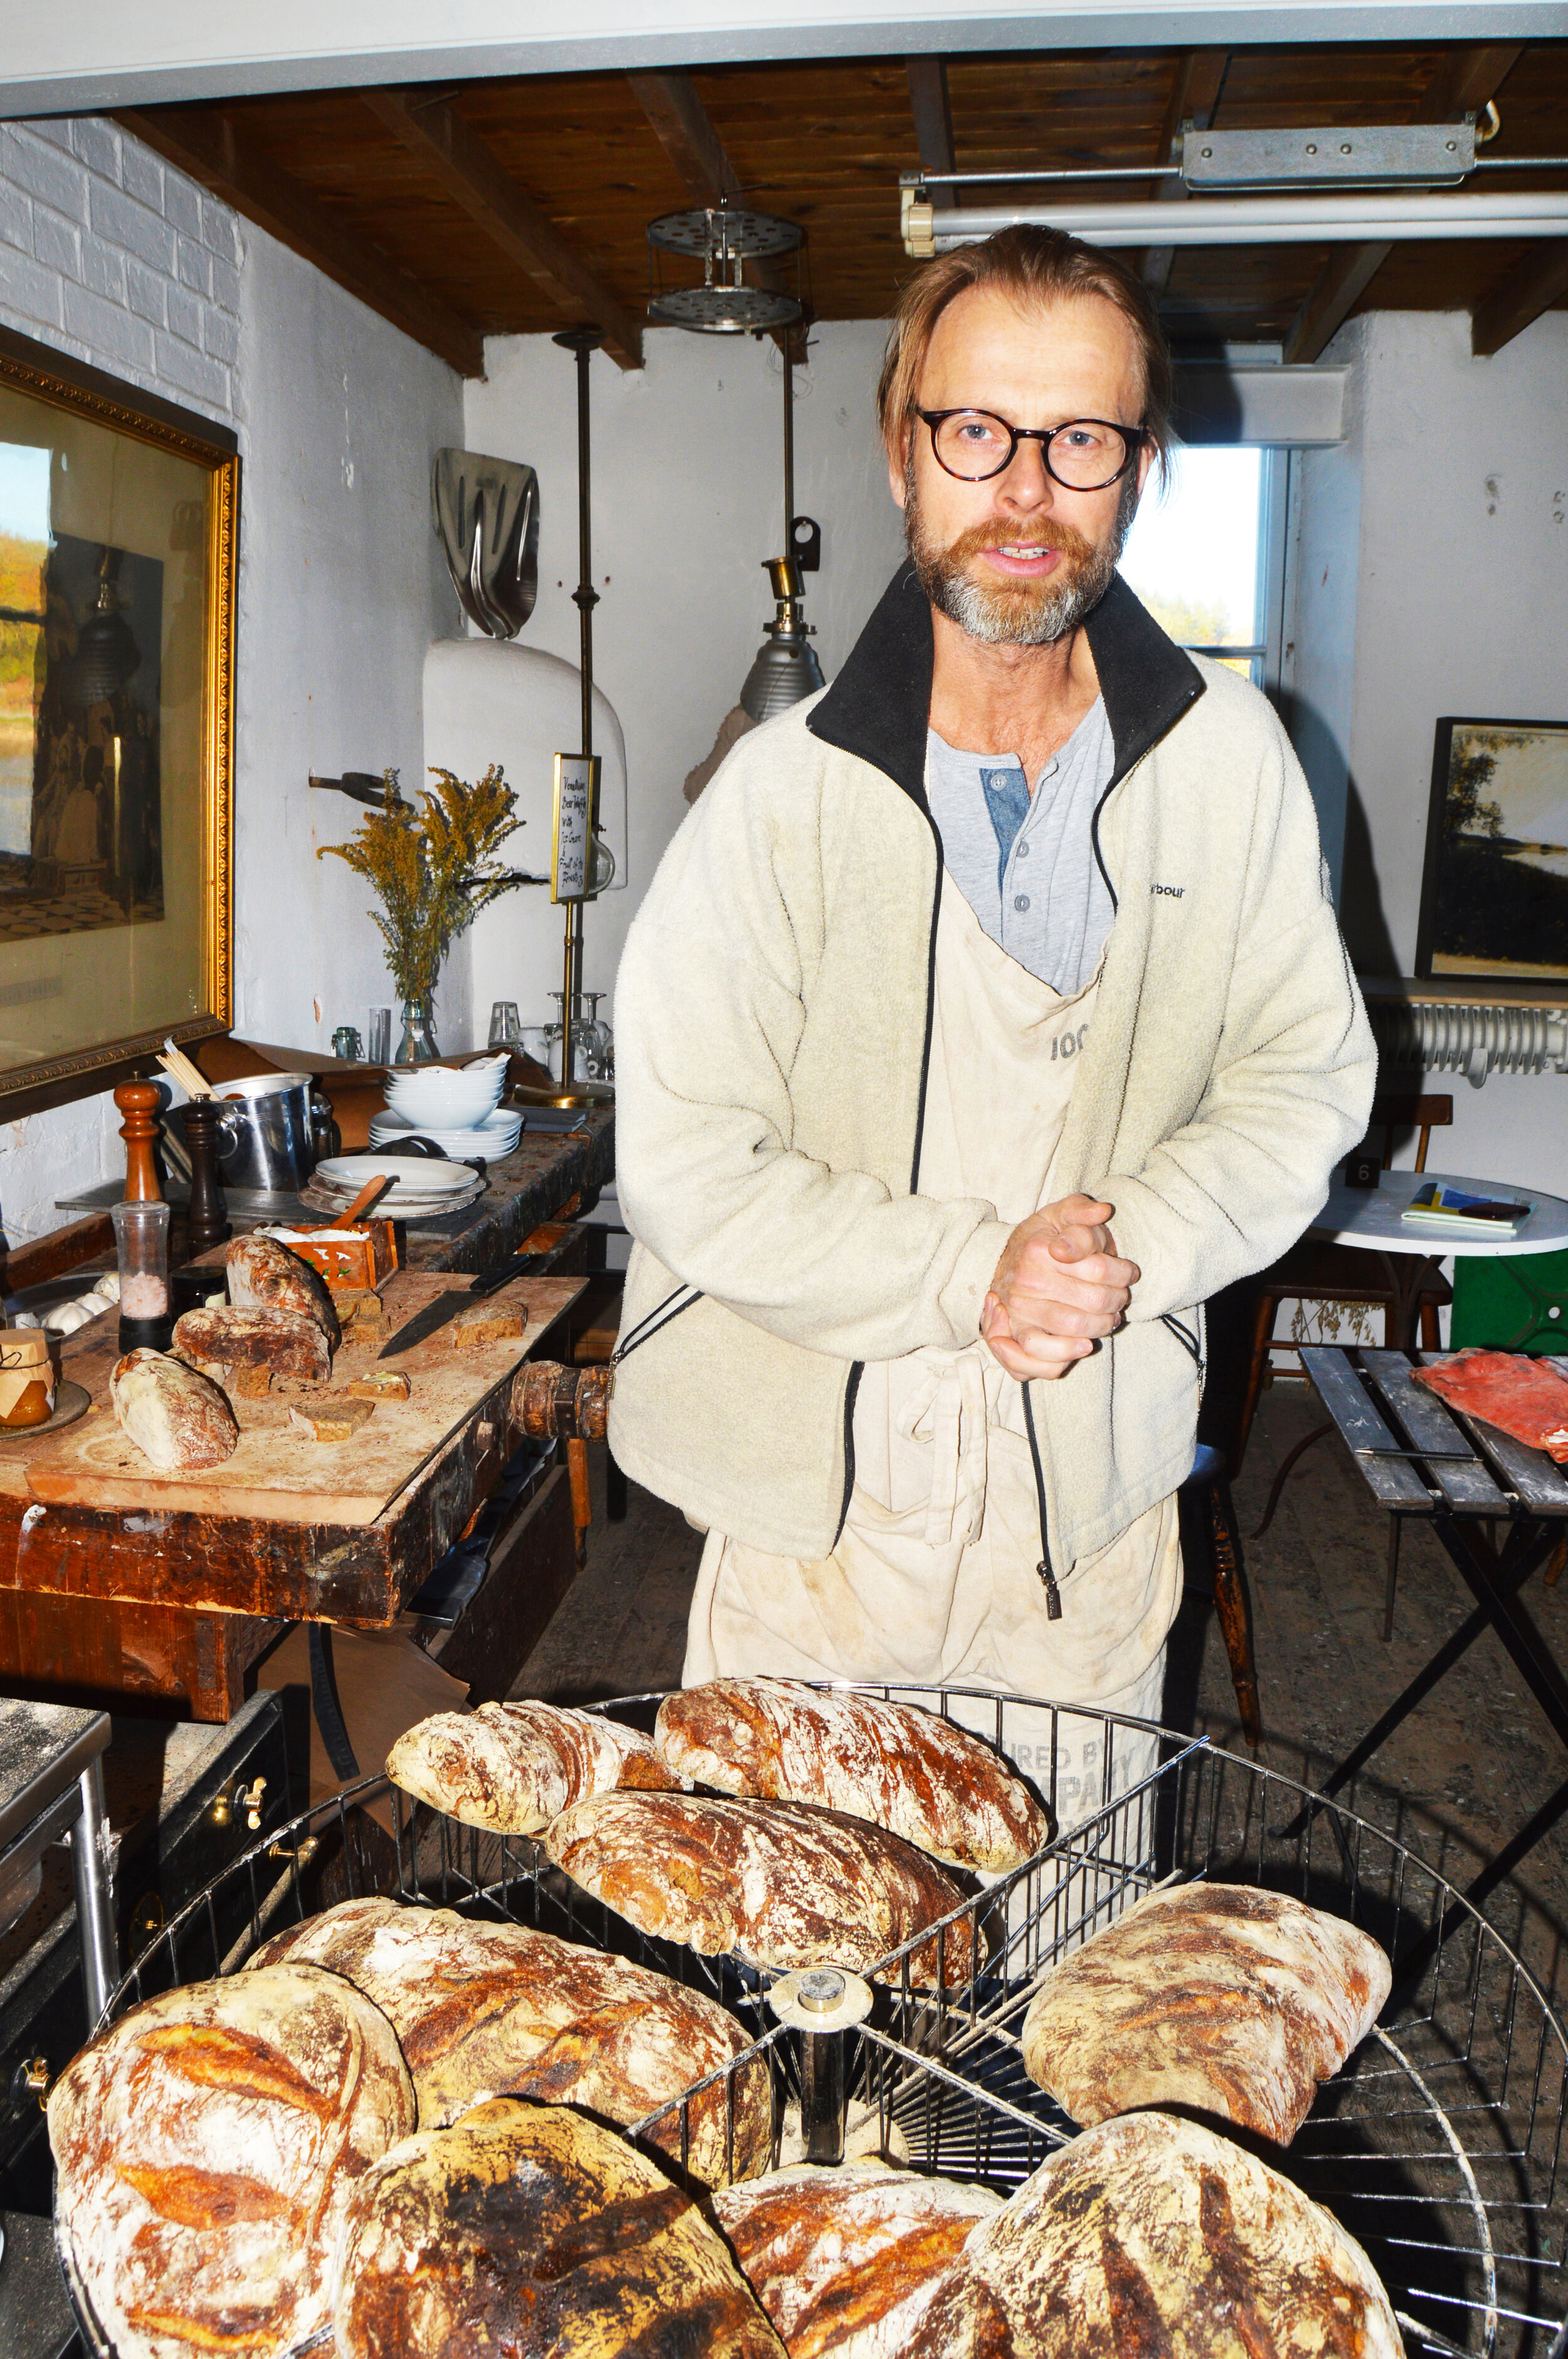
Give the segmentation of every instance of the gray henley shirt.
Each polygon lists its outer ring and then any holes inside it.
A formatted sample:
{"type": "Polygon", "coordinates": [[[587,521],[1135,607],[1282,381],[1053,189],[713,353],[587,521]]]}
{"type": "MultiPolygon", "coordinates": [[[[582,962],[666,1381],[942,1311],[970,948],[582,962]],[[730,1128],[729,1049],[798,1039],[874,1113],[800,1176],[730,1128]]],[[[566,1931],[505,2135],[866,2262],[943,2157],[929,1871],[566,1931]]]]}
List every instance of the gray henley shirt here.
{"type": "Polygon", "coordinates": [[[940,834],[945,862],[985,931],[1026,969],[1070,998],[1092,979],[1114,914],[1112,898],[1094,856],[1091,832],[1093,812],[1112,774],[1115,750],[1101,697],[1044,769],[1031,797],[1020,756],[976,754],[953,748],[934,730],[927,730],[926,797],[940,834]]]}

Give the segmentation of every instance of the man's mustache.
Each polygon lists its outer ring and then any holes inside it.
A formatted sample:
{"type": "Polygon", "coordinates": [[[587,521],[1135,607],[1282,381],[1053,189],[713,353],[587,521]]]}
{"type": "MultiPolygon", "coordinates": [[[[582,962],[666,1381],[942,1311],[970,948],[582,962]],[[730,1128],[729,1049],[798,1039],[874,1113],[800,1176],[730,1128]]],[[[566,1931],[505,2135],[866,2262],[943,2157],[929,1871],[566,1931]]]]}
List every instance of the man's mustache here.
{"type": "Polygon", "coordinates": [[[1002,520],[992,520],[968,528],[943,551],[942,563],[947,567],[998,548],[1041,552],[1051,551],[1081,565],[1095,556],[1094,545],[1078,530],[1064,520],[1054,520],[1048,528],[1024,527],[1010,531],[1002,520]]]}

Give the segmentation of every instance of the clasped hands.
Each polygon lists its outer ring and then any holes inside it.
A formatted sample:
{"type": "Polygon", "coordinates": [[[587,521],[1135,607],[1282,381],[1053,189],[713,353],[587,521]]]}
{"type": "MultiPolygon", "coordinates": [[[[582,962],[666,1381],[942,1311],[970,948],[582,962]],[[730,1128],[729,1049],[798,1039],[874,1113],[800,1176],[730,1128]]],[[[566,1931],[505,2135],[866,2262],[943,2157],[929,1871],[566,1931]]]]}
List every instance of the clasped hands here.
{"type": "Polygon", "coordinates": [[[1016,1226],[1003,1249],[981,1314],[980,1332],[999,1364],[1020,1381],[1059,1378],[1122,1323],[1140,1269],[1117,1255],[1108,1225],[1115,1207],[1079,1193],[1042,1209],[1016,1226]]]}

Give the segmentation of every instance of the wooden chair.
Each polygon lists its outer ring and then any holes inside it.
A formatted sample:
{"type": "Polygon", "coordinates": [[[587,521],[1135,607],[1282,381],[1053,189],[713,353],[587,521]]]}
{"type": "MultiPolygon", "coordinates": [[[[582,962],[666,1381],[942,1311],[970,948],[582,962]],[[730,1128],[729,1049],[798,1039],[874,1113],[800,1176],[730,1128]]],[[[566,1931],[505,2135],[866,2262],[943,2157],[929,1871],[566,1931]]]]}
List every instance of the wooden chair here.
{"type": "MultiPolygon", "coordinates": [[[[1304,1237],[1260,1277],[1248,1382],[1234,1462],[1238,1472],[1273,1348],[1295,1350],[1298,1345],[1278,1343],[1272,1332],[1282,1301],[1340,1302],[1383,1310],[1386,1345],[1397,1299],[1388,1257],[1370,1248],[1344,1246],[1304,1237]]],[[[1388,1096],[1374,1099],[1368,1136],[1383,1131],[1382,1169],[1390,1169],[1394,1133],[1411,1128],[1419,1133],[1415,1171],[1425,1170],[1431,1131],[1453,1125],[1452,1095],[1388,1096]]],[[[1452,1300],[1449,1285],[1433,1268],[1422,1281],[1417,1297],[1422,1348],[1439,1348],[1438,1310],[1452,1300]]]]}

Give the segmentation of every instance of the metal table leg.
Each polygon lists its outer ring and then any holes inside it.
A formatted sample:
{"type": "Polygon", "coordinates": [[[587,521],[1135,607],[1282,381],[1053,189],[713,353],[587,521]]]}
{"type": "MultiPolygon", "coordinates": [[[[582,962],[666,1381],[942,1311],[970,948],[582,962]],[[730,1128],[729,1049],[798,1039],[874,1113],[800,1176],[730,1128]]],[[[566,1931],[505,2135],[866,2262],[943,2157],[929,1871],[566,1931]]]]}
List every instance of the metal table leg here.
{"type": "Polygon", "coordinates": [[[95,2031],[120,1975],[108,1859],[108,1835],[101,1757],[94,1757],[78,1779],[81,1808],[71,1831],[71,1862],[88,2024],[95,2031]]]}

